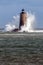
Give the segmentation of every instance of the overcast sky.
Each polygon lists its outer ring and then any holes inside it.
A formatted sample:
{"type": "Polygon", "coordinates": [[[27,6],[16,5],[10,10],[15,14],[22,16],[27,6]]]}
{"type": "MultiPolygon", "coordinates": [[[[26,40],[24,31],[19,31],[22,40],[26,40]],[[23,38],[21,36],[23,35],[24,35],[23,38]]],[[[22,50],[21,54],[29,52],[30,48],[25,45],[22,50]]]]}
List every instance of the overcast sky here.
{"type": "Polygon", "coordinates": [[[0,0],[0,27],[4,27],[6,23],[7,24],[10,20],[11,22],[14,15],[19,15],[19,13],[20,13],[22,8],[23,8],[27,11],[29,12],[30,11],[33,13],[35,13],[37,21],[37,27],[42,27],[43,29],[43,0],[0,0]]]}

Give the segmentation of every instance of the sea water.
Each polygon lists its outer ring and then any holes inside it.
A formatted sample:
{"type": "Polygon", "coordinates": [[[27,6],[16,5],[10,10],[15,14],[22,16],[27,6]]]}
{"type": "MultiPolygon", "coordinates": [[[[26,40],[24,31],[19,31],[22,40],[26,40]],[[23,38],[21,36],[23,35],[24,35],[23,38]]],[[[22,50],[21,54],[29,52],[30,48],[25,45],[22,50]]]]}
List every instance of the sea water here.
{"type": "Polygon", "coordinates": [[[21,34],[23,33],[19,34],[21,33],[17,34],[16,33],[10,34],[11,33],[7,34],[0,34],[0,65],[43,65],[43,33],[36,33],[38,34],[34,33],[29,33],[25,34],[27,33],[23,34],[25,33],[21,34]]]}

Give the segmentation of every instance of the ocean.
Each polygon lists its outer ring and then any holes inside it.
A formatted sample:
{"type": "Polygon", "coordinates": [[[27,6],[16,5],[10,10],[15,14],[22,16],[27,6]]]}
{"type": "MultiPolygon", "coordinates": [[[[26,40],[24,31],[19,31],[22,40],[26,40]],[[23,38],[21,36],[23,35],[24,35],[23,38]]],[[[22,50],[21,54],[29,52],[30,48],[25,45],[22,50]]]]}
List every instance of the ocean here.
{"type": "Polygon", "coordinates": [[[1,34],[0,32],[0,65],[43,65],[43,33],[3,33],[1,34]]]}

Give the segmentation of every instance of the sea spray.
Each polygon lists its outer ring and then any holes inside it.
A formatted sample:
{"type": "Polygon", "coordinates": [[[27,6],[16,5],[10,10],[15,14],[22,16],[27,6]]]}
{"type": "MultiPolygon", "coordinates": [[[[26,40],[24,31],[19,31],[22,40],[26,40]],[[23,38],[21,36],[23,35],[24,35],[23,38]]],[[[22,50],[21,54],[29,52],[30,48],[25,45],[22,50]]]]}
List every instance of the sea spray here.
{"type": "Polygon", "coordinates": [[[12,22],[7,22],[9,23],[5,25],[5,31],[9,31],[10,32],[16,28],[19,28],[19,18],[20,18],[18,14],[17,16],[13,16],[13,18],[12,22]]]}
{"type": "Polygon", "coordinates": [[[16,25],[9,24],[4,25],[6,26],[5,31],[10,31],[10,32],[17,27],[14,26],[16,25]]]}
{"type": "Polygon", "coordinates": [[[20,29],[21,32],[26,31],[24,32],[29,32],[34,30],[35,20],[35,15],[32,14],[27,12],[27,20],[24,26],[21,26],[21,31],[20,29]]]}
{"type": "MultiPolygon", "coordinates": [[[[22,31],[29,32],[34,30],[34,27],[35,23],[34,25],[35,21],[35,15],[31,13],[28,13],[27,11],[27,20],[25,24],[26,25],[21,26],[21,30],[18,30],[18,32],[24,32],[22,31]]],[[[11,31],[17,28],[19,29],[20,17],[18,14],[17,16],[13,16],[13,18],[12,22],[9,23],[5,25],[5,31],[11,31]]]]}

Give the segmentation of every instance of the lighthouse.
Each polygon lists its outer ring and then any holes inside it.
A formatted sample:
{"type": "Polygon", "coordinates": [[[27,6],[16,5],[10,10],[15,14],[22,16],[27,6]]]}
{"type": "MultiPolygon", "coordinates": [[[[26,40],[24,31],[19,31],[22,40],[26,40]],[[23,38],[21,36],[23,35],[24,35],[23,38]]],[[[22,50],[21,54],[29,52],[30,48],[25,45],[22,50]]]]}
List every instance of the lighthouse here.
{"type": "Polygon", "coordinates": [[[26,22],[27,18],[27,15],[24,9],[23,8],[20,14],[20,19],[19,28],[20,31],[22,25],[23,26],[24,26],[26,22]]]}

